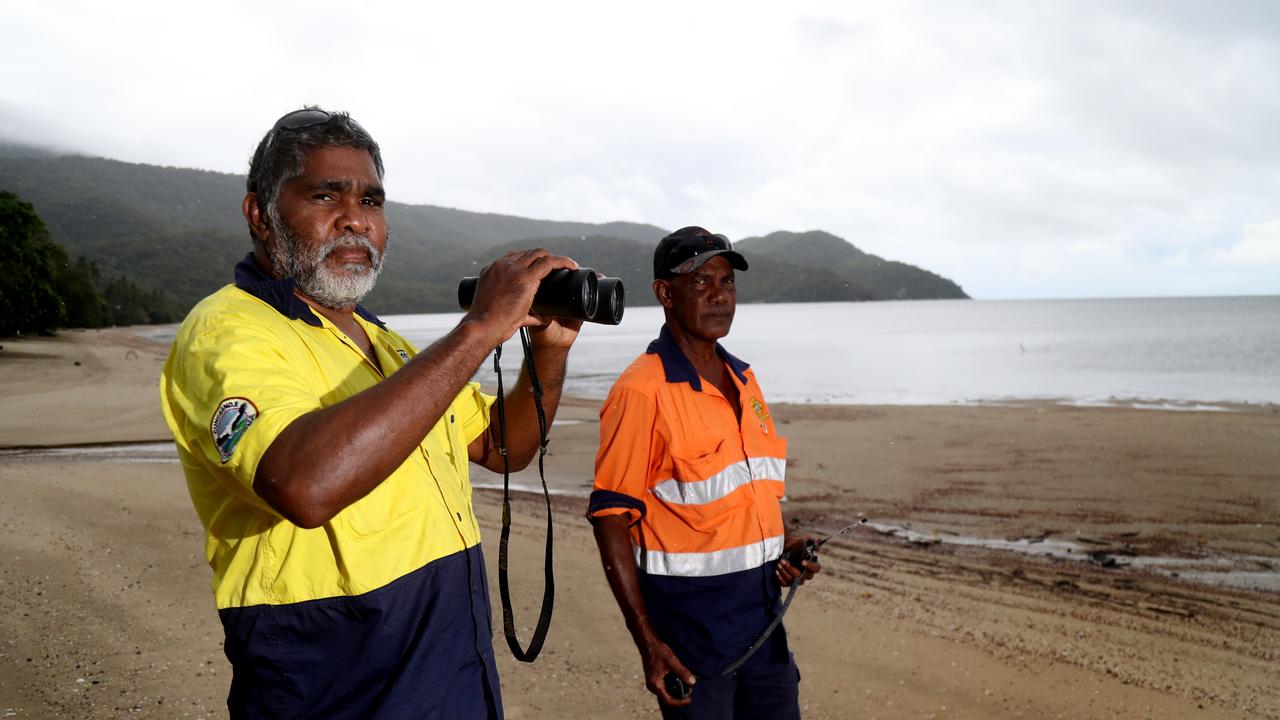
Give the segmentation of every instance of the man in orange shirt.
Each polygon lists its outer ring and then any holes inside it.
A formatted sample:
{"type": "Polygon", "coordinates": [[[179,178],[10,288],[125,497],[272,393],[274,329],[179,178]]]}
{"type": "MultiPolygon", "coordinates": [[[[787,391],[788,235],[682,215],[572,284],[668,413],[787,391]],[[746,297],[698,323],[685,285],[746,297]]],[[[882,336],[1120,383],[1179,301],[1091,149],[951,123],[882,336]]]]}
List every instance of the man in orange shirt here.
{"type": "Polygon", "coordinates": [[[683,228],[661,239],[655,252],[653,290],[664,309],[666,321],[656,341],[619,376],[601,410],[601,441],[597,457],[595,483],[588,510],[608,580],[641,655],[647,686],[660,700],[663,717],[693,719],[798,718],[798,673],[781,624],[751,658],[734,673],[722,675],[752,644],[773,619],[783,586],[811,578],[820,568],[814,561],[795,568],[780,555],[801,546],[806,538],[787,536],[781,513],[786,461],[786,440],[778,435],[754,372],[717,342],[730,331],[736,305],[734,270],[746,271],[749,263],[724,237],[696,226],[683,228]],[[669,673],[693,689],[687,698],[672,694],[664,680],[669,673]]]}

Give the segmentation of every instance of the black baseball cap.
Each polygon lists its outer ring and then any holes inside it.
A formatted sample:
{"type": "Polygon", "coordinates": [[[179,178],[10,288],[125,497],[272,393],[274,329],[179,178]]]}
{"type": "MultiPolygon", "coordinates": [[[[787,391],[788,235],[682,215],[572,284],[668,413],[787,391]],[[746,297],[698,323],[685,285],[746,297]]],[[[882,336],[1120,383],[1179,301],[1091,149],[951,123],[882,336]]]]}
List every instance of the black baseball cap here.
{"type": "Polygon", "coordinates": [[[700,267],[713,257],[723,255],[736,270],[748,271],[748,262],[741,254],[734,250],[731,242],[725,235],[712,233],[699,226],[688,226],[675,231],[661,239],[656,248],[654,258],[654,279],[670,279],[678,275],[689,273],[700,267]]]}

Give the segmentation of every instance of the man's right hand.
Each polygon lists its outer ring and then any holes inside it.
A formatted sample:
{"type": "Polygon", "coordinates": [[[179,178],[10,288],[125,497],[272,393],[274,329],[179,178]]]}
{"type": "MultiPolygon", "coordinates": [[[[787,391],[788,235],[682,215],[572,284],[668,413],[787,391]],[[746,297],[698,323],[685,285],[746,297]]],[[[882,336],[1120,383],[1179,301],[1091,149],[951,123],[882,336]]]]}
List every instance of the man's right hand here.
{"type": "MultiPolygon", "coordinates": [[[[472,310],[459,326],[380,382],[346,399],[300,416],[280,433],[263,455],[255,471],[253,491],[284,518],[303,528],[317,528],[369,493],[401,465],[441,417],[487,355],[523,326],[548,323],[527,313],[540,282],[553,269],[578,267],[573,260],[540,249],[511,252],[486,267],[480,277],[472,310]]],[[[518,423],[525,431],[514,431],[509,441],[513,467],[523,467],[537,446],[536,424],[518,423]]],[[[547,403],[548,416],[553,417],[558,395],[547,403]]],[[[532,413],[532,393],[520,393],[526,400],[532,413]]],[[[565,332],[557,350],[566,354],[565,332]]],[[[509,407],[514,416],[521,410],[515,402],[509,407]]],[[[572,328],[567,330],[569,343],[577,333],[572,328]]],[[[563,358],[558,372],[563,375],[563,358]]]]}
{"type": "Polygon", "coordinates": [[[691,696],[696,678],[679,660],[669,646],[657,639],[654,639],[640,649],[646,681],[646,687],[657,696],[662,704],[670,706],[684,706],[692,702],[691,696]],[[683,698],[673,696],[667,689],[665,679],[668,673],[674,674],[688,689],[688,694],[683,698]]]}
{"type": "Polygon", "coordinates": [[[672,672],[691,690],[697,679],[681,662],[672,649],[658,637],[649,620],[639,585],[637,569],[632,554],[627,515],[618,514],[592,518],[595,539],[599,548],[604,571],[642,660],[646,687],[666,706],[682,706],[691,703],[690,698],[679,699],[670,695],[665,686],[665,676],[672,672]]]}
{"type": "Polygon", "coordinates": [[[578,269],[577,263],[568,257],[554,255],[544,249],[539,248],[523,251],[512,251],[486,266],[480,273],[471,309],[464,320],[473,320],[483,323],[494,332],[495,346],[511,337],[521,327],[542,325],[546,321],[530,314],[529,310],[541,281],[551,272],[558,269],[578,269]]]}

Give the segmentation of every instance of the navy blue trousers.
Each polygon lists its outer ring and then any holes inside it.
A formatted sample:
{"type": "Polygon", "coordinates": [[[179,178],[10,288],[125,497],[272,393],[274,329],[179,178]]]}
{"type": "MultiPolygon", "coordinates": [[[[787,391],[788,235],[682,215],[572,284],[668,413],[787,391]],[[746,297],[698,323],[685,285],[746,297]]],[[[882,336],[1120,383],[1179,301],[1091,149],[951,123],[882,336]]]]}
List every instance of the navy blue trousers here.
{"type": "Polygon", "coordinates": [[[798,687],[800,675],[793,656],[788,655],[788,662],[773,661],[763,650],[755,655],[735,674],[725,677],[698,677],[692,693],[692,703],[682,707],[662,707],[662,717],[666,720],[799,720],[798,687]]]}
{"type": "Polygon", "coordinates": [[[225,650],[234,670],[227,706],[233,720],[503,720],[491,631],[491,616],[483,556],[478,546],[433,562],[377,590],[358,596],[321,599],[288,605],[235,608],[220,611],[226,635],[225,650]]]}

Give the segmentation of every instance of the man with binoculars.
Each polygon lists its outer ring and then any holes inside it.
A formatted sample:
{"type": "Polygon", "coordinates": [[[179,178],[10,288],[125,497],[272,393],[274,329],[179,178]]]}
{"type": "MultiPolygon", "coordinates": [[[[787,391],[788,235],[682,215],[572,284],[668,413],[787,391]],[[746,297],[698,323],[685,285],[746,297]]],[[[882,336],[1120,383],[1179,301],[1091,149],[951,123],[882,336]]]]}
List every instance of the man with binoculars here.
{"type": "MultiPolygon", "coordinates": [[[[228,701],[231,718],[321,717],[326,718],[501,718],[501,698],[491,642],[491,610],[467,470],[469,460],[501,473],[503,460],[489,414],[492,401],[470,379],[484,358],[521,327],[528,327],[549,423],[558,404],[567,355],[581,322],[529,314],[540,280],[556,269],[577,269],[573,260],[540,250],[508,253],[480,274],[471,309],[451,332],[421,353],[357,302],[373,287],[388,245],[382,160],[375,140],[349,116],[310,107],[283,115],[263,138],[252,159],[242,207],[254,248],[235,268],[235,281],[197,304],[179,330],[161,378],[162,408],[177,445],[195,508],[205,528],[206,554],[233,675],[228,701]]],[[[525,466],[540,445],[528,375],[524,371],[507,398],[507,454],[513,470],[525,466]]]]}

